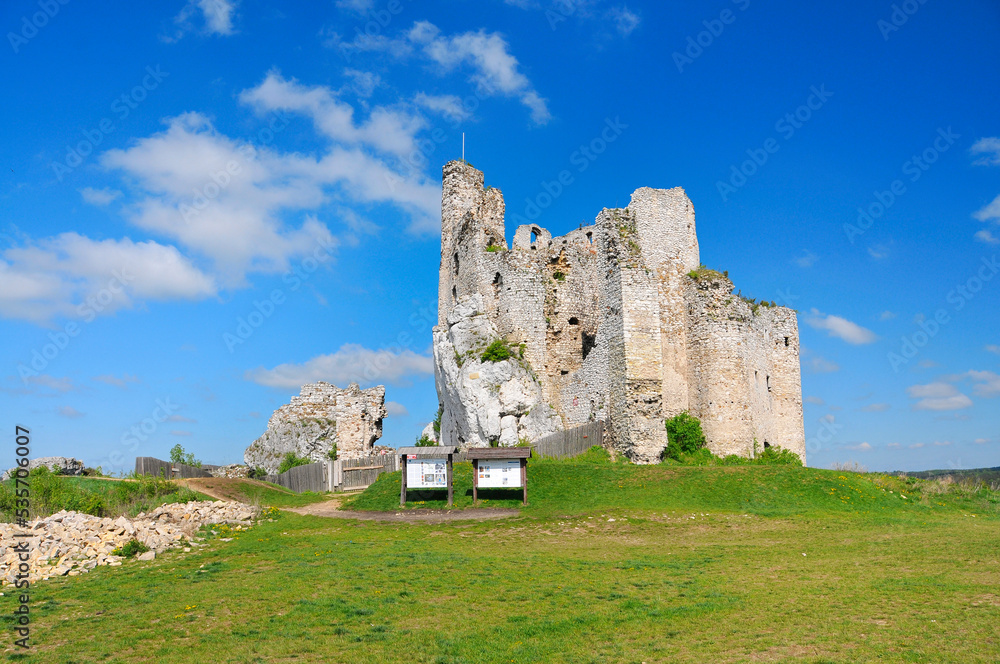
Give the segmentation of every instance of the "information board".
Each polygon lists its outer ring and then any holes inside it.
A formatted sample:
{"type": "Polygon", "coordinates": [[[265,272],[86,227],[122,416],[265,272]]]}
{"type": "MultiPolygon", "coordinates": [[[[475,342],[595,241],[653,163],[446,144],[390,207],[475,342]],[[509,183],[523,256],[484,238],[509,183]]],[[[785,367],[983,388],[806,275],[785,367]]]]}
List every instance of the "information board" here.
{"type": "Polygon", "coordinates": [[[521,459],[480,459],[477,461],[478,467],[478,488],[522,488],[521,477],[521,459]]]}
{"type": "Polygon", "coordinates": [[[416,489],[423,488],[447,488],[447,458],[439,458],[418,457],[414,455],[408,455],[406,463],[406,487],[416,489]]]}

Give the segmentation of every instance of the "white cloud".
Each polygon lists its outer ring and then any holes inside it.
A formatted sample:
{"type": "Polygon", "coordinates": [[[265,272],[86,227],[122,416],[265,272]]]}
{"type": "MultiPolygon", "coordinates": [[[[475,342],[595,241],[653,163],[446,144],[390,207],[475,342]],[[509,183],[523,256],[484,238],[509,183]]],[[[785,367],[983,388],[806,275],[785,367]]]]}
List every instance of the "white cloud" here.
{"type": "Polygon", "coordinates": [[[817,405],[824,405],[825,403],[823,399],[818,397],[812,396],[808,396],[803,399],[807,403],[817,405]]]}
{"type": "Polygon", "coordinates": [[[384,403],[389,416],[405,417],[409,415],[408,409],[402,404],[392,401],[388,401],[384,403]]]}
{"type": "Polygon", "coordinates": [[[216,289],[213,279],[199,270],[174,247],[151,242],[134,242],[129,239],[96,241],[74,233],[64,233],[26,246],[10,248],[0,253],[0,316],[45,323],[55,316],[82,317],[112,313],[118,309],[132,305],[134,300],[155,299],[200,299],[214,294],[216,289]]]}
{"type": "Polygon", "coordinates": [[[455,95],[431,95],[421,92],[416,95],[414,101],[417,105],[439,114],[454,122],[458,122],[466,119],[470,117],[470,113],[465,110],[461,98],[455,95]]]}
{"type": "Polygon", "coordinates": [[[897,442],[895,442],[887,444],[887,448],[892,449],[897,449],[901,448],[901,444],[897,442]]]}
{"type": "Polygon", "coordinates": [[[980,221],[987,221],[992,220],[1000,222],[1000,196],[997,196],[994,200],[973,214],[974,217],[980,221]]]}
{"type": "Polygon", "coordinates": [[[122,388],[125,388],[130,383],[138,383],[139,381],[137,377],[133,375],[125,374],[120,378],[111,374],[107,375],[101,375],[93,378],[94,381],[100,382],[122,388]]]}
{"type": "Polygon", "coordinates": [[[908,446],[909,449],[920,449],[924,447],[925,447],[925,443],[915,443],[908,446]]]}
{"type": "Polygon", "coordinates": [[[99,206],[107,206],[122,195],[121,191],[109,189],[111,188],[95,189],[90,187],[86,187],[78,190],[84,201],[92,205],[99,206]]]}
{"type": "Polygon", "coordinates": [[[992,441],[989,440],[991,439],[983,438],[978,438],[974,440],[975,445],[976,444],[986,444],[992,441]]]}
{"type": "Polygon", "coordinates": [[[889,250],[887,246],[881,244],[877,245],[869,246],[867,250],[869,254],[873,259],[880,260],[889,257],[889,250]]]}
{"type": "Polygon", "coordinates": [[[804,250],[803,255],[797,257],[793,260],[796,265],[803,268],[808,268],[815,264],[819,259],[817,255],[808,250],[804,250]]]}
{"type": "Polygon", "coordinates": [[[938,362],[928,359],[923,359],[918,362],[917,366],[920,368],[933,368],[941,366],[938,362]]]}
{"type": "Polygon", "coordinates": [[[838,364],[819,356],[813,356],[803,360],[803,363],[810,372],[814,373],[827,373],[839,371],[840,368],[838,364]]]}
{"type": "Polygon", "coordinates": [[[914,410],[925,410],[938,411],[959,410],[973,406],[972,400],[966,395],[959,392],[957,388],[949,383],[939,381],[922,385],[915,385],[906,389],[909,397],[920,400],[912,406],[914,410]]]}
{"type": "Polygon", "coordinates": [[[374,0],[336,0],[335,5],[340,9],[346,10],[363,16],[374,7],[374,0]]]}
{"type": "Polygon", "coordinates": [[[175,41],[194,28],[192,18],[199,11],[204,22],[204,32],[208,34],[229,35],[234,33],[233,21],[235,9],[239,0],[189,0],[174,20],[179,27],[177,32],[173,38],[166,38],[166,41],[175,41]]]}
{"type": "Polygon", "coordinates": [[[951,441],[935,441],[933,444],[934,446],[945,447],[951,446],[954,443],[951,441]]]}
{"type": "Polygon", "coordinates": [[[897,314],[888,310],[884,310],[879,316],[879,321],[884,321],[893,319],[897,317],[897,314]]]}
{"type": "Polygon", "coordinates": [[[383,152],[404,157],[415,150],[415,135],[427,125],[423,119],[400,110],[393,110],[380,106],[372,110],[367,121],[357,124],[354,118],[354,108],[349,104],[337,98],[335,92],[326,86],[305,86],[292,79],[286,79],[277,71],[271,71],[258,86],[244,91],[240,94],[240,100],[262,112],[275,111],[287,111],[301,113],[311,118],[317,130],[335,141],[347,145],[366,145],[383,152]]]}
{"type": "Polygon", "coordinates": [[[166,421],[171,422],[193,423],[197,423],[197,420],[185,417],[181,415],[174,414],[167,417],[166,421]]]}
{"type": "Polygon", "coordinates": [[[858,451],[869,451],[873,448],[868,442],[862,442],[859,444],[851,446],[847,446],[847,449],[858,451]]]}
{"type": "Polygon", "coordinates": [[[70,406],[63,406],[58,409],[58,414],[64,417],[74,419],[79,418],[84,416],[84,413],[81,412],[70,406]]]}
{"type": "Polygon", "coordinates": [[[973,391],[977,396],[986,397],[991,397],[1000,396],[1000,375],[991,371],[978,371],[972,370],[964,374],[974,382],[973,391]]]}
{"type": "Polygon", "coordinates": [[[874,403],[865,406],[860,409],[864,412],[883,412],[887,411],[892,407],[886,403],[874,403]]]}
{"type": "Polygon", "coordinates": [[[987,344],[984,349],[989,352],[1000,355],[1000,345],[987,344]]]}
{"type": "Polygon", "coordinates": [[[171,430],[169,435],[184,437],[191,436],[192,432],[184,430],[171,430]]]}
{"type": "Polygon", "coordinates": [[[993,245],[1000,244],[1000,238],[994,236],[990,230],[986,229],[983,229],[976,232],[974,236],[976,240],[984,243],[993,245]]]}
{"type": "Polygon", "coordinates": [[[983,154],[984,156],[972,162],[977,165],[1000,165],[1000,138],[996,137],[984,137],[975,142],[969,150],[974,154],[983,154]]]}
{"type": "Polygon", "coordinates": [[[67,377],[56,377],[46,374],[39,374],[41,375],[28,376],[24,378],[24,381],[29,384],[37,385],[51,389],[60,392],[69,392],[78,388],[71,379],[67,377]]]}
{"type": "Polygon", "coordinates": [[[356,344],[345,344],[335,353],[315,357],[301,364],[283,364],[271,369],[260,368],[247,372],[246,378],[261,385],[286,388],[299,388],[305,384],[324,380],[339,385],[355,382],[365,385],[384,383],[397,385],[406,384],[409,377],[423,377],[433,374],[433,357],[416,354],[410,350],[397,351],[390,349],[371,350],[356,344]]]}
{"type": "Polygon", "coordinates": [[[614,22],[616,30],[623,36],[627,37],[641,24],[641,18],[634,12],[629,10],[627,6],[623,5],[620,7],[615,7],[610,10],[607,16],[614,22]]]}
{"type": "Polygon", "coordinates": [[[546,101],[535,91],[528,78],[519,71],[517,59],[509,52],[509,45],[499,33],[488,33],[482,29],[476,32],[467,32],[450,36],[441,36],[438,28],[429,22],[421,21],[414,24],[408,35],[409,41],[421,47],[423,53],[446,71],[450,71],[461,65],[471,66],[473,73],[471,79],[478,87],[481,93],[490,95],[498,93],[509,97],[517,97],[531,112],[532,119],[537,125],[545,124],[551,117],[546,101]]]}
{"type": "Polygon", "coordinates": [[[814,308],[806,321],[813,328],[827,330],[830,336],[839,338],[849,343],[857,345],[873,343],[878,337],[875,333],[844,318],[833,315],[825,315],[814,308]]]}
{"type": "Polygon", "coordinates": [[[349,68],[344,70],[344,73],[351,81],[350,87],[358,97],[365,98],[371,97],[375,89],[382,84],[381,77],[374,73],[349,68]]]}

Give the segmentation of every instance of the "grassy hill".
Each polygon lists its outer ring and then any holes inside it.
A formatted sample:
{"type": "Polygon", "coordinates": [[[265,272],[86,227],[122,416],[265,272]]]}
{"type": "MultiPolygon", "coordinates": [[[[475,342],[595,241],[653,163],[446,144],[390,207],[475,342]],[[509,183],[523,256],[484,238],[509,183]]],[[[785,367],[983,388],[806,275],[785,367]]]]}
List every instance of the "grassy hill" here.
{"type": "Polygon", "coordinates": [[[989,468],[952,470],[941,469],[913,472],[893,472],[892,475],[907,476],[922,479],[941,479],[949,477],[956,481],[963,481],[982,482],[992,486],[995,490],[1000,489],[1000,467],[989,468]]]}
{"type": "MultiPolygon", "coordinates": [[[[945,510],[996,510],[1000,493],[964,484],[929,481],[882,474],[865,474],[791,466],[643,466],[611,462],[605,451],[595,448],[583,456],[567,460],[538,459],[528,462],[528,506],[523,513],[538,516],[571,515],[600,510],[625,509],[654,510],[712,510],[750,513],[765,516],[787,516],[801,514],[847,514],[867,518],[895,518],[903,513],[916,515],[945,510]]],[[[400,472],[382,475],[374,485],[344,505],[344,509],[399,511],[400,472]]],[[[459,462],[454,469],[455,509],[472,506],[472,464],[459,462]]],[[[406,509],[447,508],[444,490],[409,491],[406,509]]],[[[480,507],[521,507],[520,490],[480,491],[480,507]]]]}
{"type": "MultiPolygon", "coordinates": [[[[451,664],[674,662],[982,662],[1000,662],[1000,524],[995,493],[941,482],[790,467],[638,467],[614,463],[593,454],[571,461],[532,461],[529,467],[529,506],[514,518],[485,522],[412,523],[342,520],[286,513],[226,542],[211,538],[203,549],[38,584],[32,594],[33,651],[20,654],[11,647],[13,596],[0,597],[3,644],[10,658],[26,662],[220,662],[237,664],[347,662],[451,664]]],[[[398,510],[398,476],[386,476],[352,502],[354,508],[398,510]]],[[[459,482],[472,481],[466,466],[458,465],[459,482]]],[[[515,502],[498,494],[486,506],[515,502]]],[[[469,502],[464,489],[458,489],[459,510],[469,502]]],[[[429,496],[412,510],[436,506],[429,496]]]]}

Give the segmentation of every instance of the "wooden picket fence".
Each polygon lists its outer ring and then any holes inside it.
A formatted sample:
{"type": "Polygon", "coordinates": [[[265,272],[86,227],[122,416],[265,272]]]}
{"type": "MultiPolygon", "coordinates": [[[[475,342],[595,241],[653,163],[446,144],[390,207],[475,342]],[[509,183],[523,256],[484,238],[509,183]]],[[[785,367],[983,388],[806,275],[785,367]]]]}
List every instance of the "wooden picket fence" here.
{"type": "Polygon", "coordinates": [[[176,464],[151,457],[136,457],[135,472],[140,475],[161,476],[167,479],[212,477],[207,467],[199,468],[183,464],[176,464]]]}

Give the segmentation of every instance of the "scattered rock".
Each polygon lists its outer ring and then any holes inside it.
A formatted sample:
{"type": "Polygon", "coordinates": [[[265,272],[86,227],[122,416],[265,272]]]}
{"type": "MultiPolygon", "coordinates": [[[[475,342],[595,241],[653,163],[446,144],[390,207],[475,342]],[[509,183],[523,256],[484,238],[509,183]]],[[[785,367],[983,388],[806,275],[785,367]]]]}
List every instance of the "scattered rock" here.
{"type": "Polygon", "coordinates": [[[122,516],[114,520],[66,510],[30,523],[26,529],[0,522],[0,584],[9,585],[16,582],[20,563],[28,563],[27,579],[31,583],[56,576],[76,576],[98,566],[120,566],[123,559],[111,553],[134,538],[151,549],[140,555],[138,560],[154,560],[156,555],[170,548],[199,546],[194,535],[202,525],[228,523],[240,528],[249,527],[259,516],[259,509],[239,502],[204,502],[163,504],[148,514],[142,513],[132,520],[122,516]],[[20,553],[13,547],[26,542],[27,561],[19,560],[20,553]],[[31,537],[14,537],[25,532],[31,537]]]}

